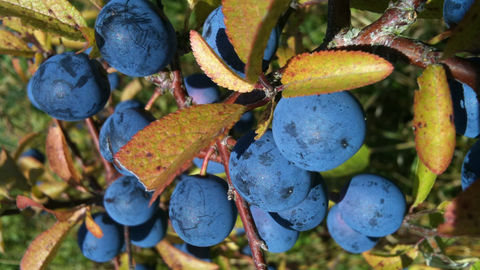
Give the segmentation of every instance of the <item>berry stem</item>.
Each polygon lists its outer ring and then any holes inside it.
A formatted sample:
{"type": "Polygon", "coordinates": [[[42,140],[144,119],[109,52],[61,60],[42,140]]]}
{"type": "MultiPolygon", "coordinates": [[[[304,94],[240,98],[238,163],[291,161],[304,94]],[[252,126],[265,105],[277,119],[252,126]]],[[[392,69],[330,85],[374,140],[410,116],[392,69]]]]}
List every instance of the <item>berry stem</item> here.
{"type": "Polygon", "coordinates": [[[144,109],[148,111],[150,110],[154,103],[158,98],[158,97],[162,96],[162,93],[156,88],[152,96],[151,96],[144,109]]]}
{"type": "Polygon", "coordinates": [[[252,253],[252,257],[255,263],[256,269],[267,269],[267,264],[263,253],[262,248],[266,249],[267,247],[264,241],[260,237],[249,208],[248,204],[235,190],[230,177],[229,171],[229,167],[230,151],[228,148],[227,144],[223,143],[220,139],[217,139],[216,144],[222,158],[222,162],[224,165],[226,175],[230,190],[229,193],[233,193],[235,196],[235,202],[247,236],[252,253]]]}
{"type": "Polygon", "coordinates": [[[207,172],[207,169],[210,158],[214,152],[215,150],[212,146],[207,152],[205,155],[200,172],[201,177],[202,176],[206,176],[207,172]]]}
{"type": "Polygon", "coordinates": [[[183,84],[183,78],[181,69],[180,60],[178,53],[175,53],[175,54],[174,58],[170,64],[172,70],[173,76],[172,86],[173,90],[173,94],[177,104],[178,109],[182,109],[190,106],[190,104],[187,104],[187,100],[188,94],[183,84]]]}

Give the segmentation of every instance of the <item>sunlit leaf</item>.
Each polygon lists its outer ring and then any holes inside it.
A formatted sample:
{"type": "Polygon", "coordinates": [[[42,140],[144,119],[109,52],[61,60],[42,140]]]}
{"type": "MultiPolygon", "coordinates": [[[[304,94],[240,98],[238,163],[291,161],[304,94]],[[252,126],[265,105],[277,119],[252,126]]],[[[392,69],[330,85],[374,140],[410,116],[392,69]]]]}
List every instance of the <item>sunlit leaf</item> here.
{"type": "Polygon", "coordinates": [[[280,67],[281,67],[285,66],[288,60],[295,56],[295,53],[293,49],[289,47],[281,46],[277,49],[277,50],[276,54],[278,58],[278,63],[280,67]]]}
{"type": "Polygon", "coordinates": [[[50,167],[60,178],[66,181],[70,185],[74,187],[80,184],[81,175],[77,170],[74,165],[73,160],[64,135],[62,129],[58,125],[54,124],[50,129],[47,136],[46,145],[46,152],[50,167]]]}
{"type": "MultiPolygon", "coordinates": [[[[389,4],[390,0],[374,0],[376,1],[368,0],[350,0],[350,6],[356,9],[365,10],[378,13],[384,13],[387,8],[389,4]]],[[[443,0],[431,0],[426,2],[424,8],[418,15],[419,18],[430,19],[439,19],[443,18],[443,0]]]]}
{"type": "Polygon", "coordinates": [[[60,222],[66,221],[76,213],[76,210],[60,211],[51,210],[46,208],[42,205],[36,202],[31,199],[21,195],[18,195],[16,199],[16,204],[19,209],[24,209],[27,207],[38,207],[48,212],[53,214],[57,219],[60,222]]]}
{"type": "Polygon", "coordinates": [[[480,210],[480,181],[475,181],[472,185],[467,188],[448,205],[444,214],[445,222],[438,227],[438,232],[443,235],[454,236],[458,236],[479,235],[480,233],[480,210]]]}
{"type": "Polygon", "coordinates": [[[24,176],[20,169],[17,165],[15,161],[3,147],[0,154],[0,187],[5,188],[8,190],[15,188],[25,191],[30,191],[30,186],[27,179],[24,176]]]}
{"type": "Polygon", "coordinates": [[[91,233],[96,237],[98,238],[102,238],[103,236],[104,235],[102,230],[98,224],[97,225],[91,215],[91,212],[89,207],[87,207],[85,223],[88,230],[91,233]]]}
{"type": "Polygon", "coordinates": [[[55,199],[59,198],[60,195],[67,189],[69,185],[65,182],[59,182],[55,181],[53,182],[44,182],[40,184],[37,186],[39,190],[50,198],[55,199]]]}
{"type": "Polygon", "coordinates": [[[197,1],[197,2],[194,9],[195,17],[197,24],[203,24],[206,19],[211,12],[221,5],[221,0],[199,0],[201,1],[197,1]]]}
{"type": "Polygon", "coordinates": [[[43,164],[35,158],[30,156],[24,156],[26,157],[22,157],[19,161],[19,165],[20,169],[24,175],[28,180],[29,185],[33,186],[35,185],[37,181],[41,180],[42,177],[45,172],[45,169],[43,164]]]}
{"type": "Polygon", "coordinates": [[[191,30],[190,33],[190,40],[193,53],[197,62],[208,77],[209,77],[220,86],[227,88],[234,91],[243,92],[249,92],[254,89],[254,85],[249,83],[232,71],[224,61],[219,57],[216,54],[209,46],[203,38],[198,32],[191,30]]]}
{"type": "Polygon", "coordinates": [[[412,204],[411,208],[414,208],[424,201],[427,197],[431,190],[435,182],[436,176],[433,172],[431,172],[429,168],[425,166],[425,164],[417,157],[417,162],[415,176],[413,192],[414,203],[412,204]]]}
{"type": "Polygon", "coordinates": [[[282,97],[291,97],[315,95],[353,89],[380,81],[387,77],[393,70],[392,64],[379,56],[359,51],[321,51],[310,54],[306,53],[296,56],[289,61],[281,80],[284,86],[282,97]]]}
{"type": "Polygon", "coordinates": [[[236,0],[222,0],[222,8],[225,19],[226,33],[236,52],[240,59],[246,64],[245,69],[245,77],[248,82],[255,83],[262,72],[262,68],[263,56],[270,34],[276,25],[279,18],[288,7],[290,0],[266,0],[262,1],[250,0],[246,0],[239,2],[236,0]]]}
{"type": "Polygon", "coordinates": [[[23,26],[22,22],[21,24],[21,19],[16,17],[2,17],[1,20],[2,20],[2,24],[14,30],[19,33],[25,35],[23,34],[28,33],[33,34],[33,30],[31,28],[23,26]]]}
{"type": "Polygon", "coordinates": [[[268,103],[267,107],[265,109],[262,113],[260,118],[258,121],[257,127],[255,131],[256,134],[255,139],[256,140],[260,139],[265,133],[268,129],[273,119],[273,113],[277,103],[274,98],[272,101],[268,103]]]}
{"type": "Polygon", "coordinates": [[[397,246],[390,251],[390,252],[385,254],[368,251],[363,253],[362,254],[367,262],[373,269],[378,270],[397,270],[405,268],[411,265],[418,254],[418,247],[414,247],[405,245],[397,245],[397,246]]]}
{"type": "Polygon", "coordinates": [[[20,157],[26,148],[38,137],[39,133],[38,132],[34,132],[26,135],[22,138],[20,140],[18,144],[18,146],[15,150],[12,155],[13,159],[17,161],[20,157]]]}
{"type": "Polygon", "coordinates": [[[444,55],[442,56],[442,60],[448,58],[459,52],[469,52],[475,54],[480,53],[480,43],[478,42],[480,34],[480,1],[473,1],[473,3],[469,10],[464,17],[456,27],[453,32],[444,50],[444,55]]]}
{"type": "Polygon", "coordinates": [[[85,207],[77,211],[67,220],[62,222],[58,221],[50,228],[46,231],[42,233],[31,243],[23,257],[20,264],[20,270],[43,270],[47,269],[48,264],[53,260],[63,239],[66,237],[75,224],[83,218],[85,211],[85,207]]]}
{"type": "Polygon", "coordinates": [[[219,266],[213,263],[203,261],[185,253],[174,247],[166,240],[162,240],[161,242],[156,245],[156,249],[160,254],[163,260],[171,269],[176,270],[215,270],[219,268],[219,266]]]}
{"type": "Polygon", "coordinates": [[[361,172],[369,166],[370,150],[365,144],[358,150],[358,152],[344,163],[338,167],[328,171],[321,172],[322,177],[332,178],[341,177],[361,172]]]}
{"type": "Polygon", "coordinates": [[[470,270],[480,270],[480,261],[477,261],[475,264],[470,267],[470,270]]]}
{"type": "Polygon", "coordinates": [[[19,17],[22,21],[23,25],[38,29],[75,40],[83,39],[83,35],[78,29],[83,26],[87,26],[86,21],[78,10],[67,0],[0,0],[0,16],[8,16],[19,17]]]}
{"type": "Polygon", "coordinates": [[[96,42],[94,31],[94,29],[87,27],[83,27],[83,26],[78,29],[84,34],[84,36],[87,42],[87,45],[81,50],[78,53],[82,52],[88,48],[89,47],[93,47],[92,50],[89,55],[90,59],[100,58],[101,54],[97,45],[96,42]]]}
{"type": "Polygon", "coordinates": [[[0,54],[5,54],[14,56],[18,56],[31,57],[34,55],[34,51],[32,51],[24,41],[19,38],[13,33],[9,31],[4,30],[0,30],[0,54]]]}
{"type": "Polygon", "coordinates": [[[413,124],[415,136],[416,148],[420,160],[434,173],[438,175],[444,172],[450,163],[453,156],[456,140],[455,126],[453,120],[453,107],[451,99],[450,90],[447,81],[445,71],[441,65],[431,65],[426,68],[423,73],[417,80],[421,90],[415,91],[414,98],[414,117],[413,124]]]}
{"type": "Polygon", "coordinates": [[[218,103],[193,106],[168,115],[154,122],[139,132],[124,146],[114,156],[119,165],[132,172],[149,190],[156,189],[152,201],[170,184],[179,169],[188,162],[192,161],[196,153],[213,144],[215,139],[225,135],[235,122],[239,120],[245,109],[243,105],[218,103]]]}

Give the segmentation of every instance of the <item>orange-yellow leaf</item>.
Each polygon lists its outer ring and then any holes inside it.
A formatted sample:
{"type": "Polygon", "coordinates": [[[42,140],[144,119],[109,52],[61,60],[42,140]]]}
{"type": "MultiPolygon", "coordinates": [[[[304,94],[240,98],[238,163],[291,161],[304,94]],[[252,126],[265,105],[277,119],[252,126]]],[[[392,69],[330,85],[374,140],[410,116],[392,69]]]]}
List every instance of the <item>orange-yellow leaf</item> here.
{"type": "Polygon", "coordinates": [[[181,167],[186,163],[192,161],[196,153],[214,143],[215,139],[225,135],[235,122],[239,120],[245,110],[244,106],[236,104],[226,104],[218,103],[193,106],[170,114],[154,122],[139,132],[124,146],[114,155],[118,165],[124,167],[138,177],[148,190],[156,189],[152,201],[169,185],[181,167]]]}
{"type": "Polygon", "coordinates": [[[13,33],[9,31],[4,30],[0,30],[0,54],[6,54],[16,56],[33,57],[35,52],[31,50],[25,42],[19,38],[13,33]]]}
{"type": "Polygon", "coordinates": [[[219,268],[219,266],[213,263],[203,261],[185,253],[174,247],[166,240],[162,240],[161,242],[156,245],[156,249],[160,254],[163,260],[171,269],[176,270],[215,270],[219,268]]]}
{"type": "Polygon", "coordinates": [[[438,227],[438,233],[449,236],[459,236],[480,235],[480,195],[479,197],[480,189],[480,181],[476,181],[466,189],[448,205],[444,214],[445,222],[438,227]]]}
{"type": "Polygon", "coordinates": [[[262,1],[250,0],[244,0],[240,2],[236,0],[223,0],[223,13],[225,17],[226,32],[238,56],[246,65],[245,70],[246,80],[251,83],[258,81],[258,77],[262,72],[262,66],[263,56],[270,34],[274,28],[279,18],[288,7],[290,0],[266,0],[262,1]]]}
{"type": "Polygon", "coordinates": [[[98,224],[96,224],[91,215],[91,212],[89,207],[87,207],[85,223],[86,223],[86,227],[90,233],[92,233],[95,237],[100,238],[104,237],[102,236],[104,235],[102,230],[98,224]]]}
{"type": "Polygon", "coordinates": [[[36,202],[31,199],[21,195],[18,195],[16,199],[16,204],[19,209],[25,209],[26,207],[30,207],[35,206],[33,207],[38,207],[48,212],[53,214],[59,222],[62,222],[68,220],[75,212],[75,210],[63,211],[58,211],[50,210],[46,208],[42,205],[36,202]]]}
{"type": "Polygon", "coordinates": [[[378,270],[398,270],[406,268],[411,265],[418,254],[418,247],[414,247],[405,245],[396,245],[389,253],[385,254],[376,253],[369,251],[362,253],[362,254],[367,262],[373,269],[378,270]]]}
{"type": "Polygon", "coordinates": [[[47,136],[46,143],[46,152],[50,167],[59,177],[66,181],[70,185],[75,187],[80,184],[81,175],[77,170],[74,165],[72,157],[62,130],[58,125],[54,124],[50,129],[47,136]]]}
{"type": "Polygon", "coordinates": [[[273,113],[277,103],[274,98],[272,101],[268,104],[266,108],[262,113],[261,117],[258,121],[257,127],[255,131],[256,134],[255,139],[256,140],[260,139],[268,129],[273,119],[273,113]]]}
{"type": "Polygon", "coordinates": [[[63,240],[68,234],[75,224],[83,218],[85,212],[85,208],[81,208],[74,213],[68,220],[62,222],[58,221],[49,229],[41,234],[31,243],[23,257],[20,264],[20,270],[42,270],[47,269],[48,264],[53,260],[60,245],[63,240]]]}
{"type": "Polygon", "coordinates": [[[413,123],[415,134],[416,149],[421,160],[432,172],[438,175],[444,172],[450,163],[453,155],[456,140],[456,136],[453,118],[453,107],[451,99],[450,92],[444,69],[441,65],[431,65],[426,68],[422,75],[417,79],[421,90],[415,91],[414,98],[414,118],[413,123]]]}
{"type": "Polygon", "coordinates": [[[87,42],[86,46],[81,50],[78,53],[84,52],[87,48],[92,47],[92,50],[89,55],[90,59],[93,59],[101,57],[101,54],[96,43],[95,35],[94,33],[94,29],[84,26],[83,26],[78,29],[83,33],[83,34],[87,42]]]}
{"type": "Polygon", "coordinates": [[[191,29],[190,34],[190,40],[194,56],[197,62],[208,77],[209,77],[220,86],[239,92],[249,92],[254,89],[254,85],[249,83],[232,71],[224,61],[216,55],[216,54],[210,47],[199,33],[191,29]]]}
{"type": "Polygon", "coordinates": [[[310,54],[308,53],[298,55],[290,60],[284,73],[281,80],[284,86],[282,97],[290,97],[315,95],[353,89],[374,83],[384,79],[393,71],[393,67],[391,63],[381,57],[368,53],[356,51],[321,51],[310,54]]]}

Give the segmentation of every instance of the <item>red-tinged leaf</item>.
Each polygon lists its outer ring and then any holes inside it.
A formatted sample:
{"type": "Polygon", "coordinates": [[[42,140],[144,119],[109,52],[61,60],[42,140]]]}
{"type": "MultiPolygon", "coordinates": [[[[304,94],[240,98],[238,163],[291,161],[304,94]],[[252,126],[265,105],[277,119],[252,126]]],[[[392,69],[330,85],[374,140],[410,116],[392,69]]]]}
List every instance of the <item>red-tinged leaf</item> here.
{"type": "Polygon", "coordinates": [[[418,254],[418,247],[414,246],[402,245],[397,245],[388,253],[376,253],[369,251],[362,253],[362,254],[367,262],[373,269],[378,270],[398,270],[403,269],[411,265],[417,256],[418,254]]]}
{"type": "Polygon", "coordinates": [[[86,223],[86,227],[90,233],[92,233],[95,237],[100,238],[104,237],[102,236],[104,235],[102,230],[98,224],[96,224],[91,215],[91,212],[89,207],[87,207],[85,223],[86,223]]]}
{"type": "Polygon", "coordinates": [[[277,103],[274,98],[272,101],[268,103],[267,107],[266,108],[262,113],[261,117],[258,121],[257,127],[255,131],[256,134],[255,139],[256,140],[260,139],[268,129],[273,119],[273,113],[277,103]]]}
{"type": "Polygon", "coordinates": [[[426,68],[423,73],[417,80],[421,90],[415,91],[414,98],[414,116],[413,125],[415,133],[416,150],[421,161],[434,173],[438,175],[444,172],[450,163],[453,155],[456,140],[456,136],[453,118],[453,107],[449,88],[444,70],[441,65],[431,65],[426,68]]]}
{"type": "Polygon", "coordinates": [[[479,197],[480,189],[480,181],[476,181],[466,189],[448,205],[444,214],[445,222],[438,227],[438,232],[443,235],[452,236],[459,236],[480,235],[480,195],[479,197]]]}
{"type": "Polygon", "coordinates": [[[224,136],[237,120],[238,121],[245,110],[245,106],[234,104],[224,104],[218,103],[193,106],[170,114],[154,122],[139,132],[124,146],[114,155],[118,165],[124,167],[138,177],[148,190],[156,189],[152,201],[171,183],[179,169],[186,163],[192,161],[196,153],[213,144],[216,138],[224,136]]]}
{"type": "Polygon", "coordinates": [[[81,50],[78,53],[84,52],[87,48],[92,47],[93,47],[91,53],[90,51],[89,58],[91,59],[100,58],[101,54],[97,45],[96,42],[94,31],[94,29],[84,26],[83,26],[78,29],[83,33],[83,34],[87,42],[86,46],[81,50]]]}
{"type": "Polygon", "coordinates": [[[57,174],[60,178],[66,181],[70,185],[74,187],[78,186],[80,183],[81,176],[75,167],[73,161],[72,157],[62,130],[58,125],[54,124],[50,129],[47,136],[46,143],[46,152],[49,164],[53,172],[57,174]]]}
{"type": "Polygon", "coordinates": [[[469,52],[475,54],[480,54],[480,45],[479,41],[480,31],[480,1],[474,1],[468,12],[466,13],[464,17],[456,27],[453,32],[444,50],[444,54],[441,59],[446,59],[452,56],[456,53],[461,52],[469,52]]]}
{"type": "Polygon", "coordinates": [[[7,190],[11,190],[15,188],[25,191],[30,191],[30,186],[27,179],[25,177],[15,161],[3,147],[0,154],[0,187],[7,190]]]}
{"type": "Polygon", "coordinates": [[[85,212],[85,208],[81,208],[74,213],[68,220],[62,222],[58,221],[48,230],[42,233],[31,243],[23,257],[20,264],[20,270],[42,270],[47,269],[48,264],[53,260],[63,239],[68,235],[69,231],[73,228],[75,224],[83,218],[85,212]]]}
{"type": "Polygon", "coordinates": [[[32,57],[35,52],[31,50],[25,42],[19,38],[13,33],[9,31],[4,30],[0,30],[0,54],[6,54],[16,56],[32,57]]]}
{"type": "Polygon", "coordinates": [[[12,155],[12,156],[15,161],[18,161],[21,155],[27,147],[31,144],[34,139],[36,139],[39,134],[38,132],[32,132],[34,133],[30,133],[25,136],[19,141],[17,149],[16,148],[12,155]]]}
{"type": "Polygon", "coordinates": [[[62,211],[58,211],[50,210],[46,208],[42,205],[36,202],[31,199],[21,195],[18,195],[16,199],[16,204],[19,209],[24,209],[27,207],[38,207],[48,212],[53,214],[59,222],[62,222],[67,220],[74,214],[75,214],[76,210],[62,211]]]}
{"type": "MultiPolygon", "coordinates": [[[[350,3],[350,7],[352,8],[374,12],[379,13],[384,13],[388,7],[391,0],[374,0],[376,1],[368,0],[351,0],[350,3]]],[[[418,18],[431,19],[439,19],[443,18],[443,6],[444,0],[430,0],[425,3],[422,11],[418,13],[418,18]]],[[[396,3],[396,0],[392,1],[396,3]]]]}
{"type": "Polygon", "coordinates": [[[163,260],[171,269],[176,270],[214,270],[219,269],[219,266],[213,263],[203,261],[185,253],[172,246],[167,240],[163,240],[156,245],[156,249],[160,254],[163,260]]]}
{"type": "Polygon", "coordinates": [[[236,0],[223,0],[223,13],[225,17],[226,33],[236,52],[239,57],[246,65],[245,70],[246,80],[251,83],[258,81],[258,77],[262,72],[262,68],[263,56],[270,34],[274,28],[279,18],[288,7],[290,0],[266,0],[262,1],[250,0],[246,0],[239,2],[236,0]]]}
{"type": "Polygon", "coordinates": [[[210,47],[199,33],[191,29],[190,34],[190,40],[194,56],[197,62],[208,77],[210,77],[217,85],[239,92],[250,92],[254,89],[254,85],[249,83],[232,71],[224,61],[219,57],[216,54],[210,47]]]}
{"type": "Polygon", "coordinates": [[[310,54],[308,53],[298,55],[290,60],[284,73],[281,80],[284,86],[282,97],[291,97],[315,95],[353,89],[374,83],[384,79],[393,71],[393,67],[391,63],[381,57],[368,53],[356,51],[321,51],[310,54]]]}

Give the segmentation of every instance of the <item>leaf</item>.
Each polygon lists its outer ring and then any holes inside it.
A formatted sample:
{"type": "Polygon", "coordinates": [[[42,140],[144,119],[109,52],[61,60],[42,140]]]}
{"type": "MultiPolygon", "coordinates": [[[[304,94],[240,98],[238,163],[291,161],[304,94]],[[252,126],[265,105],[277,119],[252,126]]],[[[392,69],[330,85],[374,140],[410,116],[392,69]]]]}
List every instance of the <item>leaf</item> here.
{"type": "Polygon", "coordinates": [[[11,16],[20,18],[23,25],[38,29],[75,40],[79,40],[83,39],[83,35],[78,29],[82,26],[87,26],[86,21],[78,10],[67,0],[0,0],[0,16],[11,16]]]}
{"type": "Polygon", "coordinates": [[[98,47],[96,43],[95,34],[95,33],[94,29],[87,27],[83,27],[83,26],[78,29],[83,33],[83,34],[87,42],[87,45],[81,50],[78,53],[84,52],[88,47],[93,47],[91,53],[90,51],[89,58],[92,59],[98,58],[102,57],[98,47]]]}
{"type": "Polygon", "coordinates": [[[0,218],[0,253],[5,254],[5,245],[3,237],[3,231],[2,222],[0,218]]]}
{"type": "Polygon", "coordinates": [[[17,149],[16,148],[12,155],[12,156],[15,161],[19,161],[18,160],[26,148],[27,147],[31,144],[33,140],[37,138],[39,134],[38,132],[34,132],[26,135],[19,141],[17,149]]]}
{"type": "Polygon", "coordinates": [[[333,178],[341,177],[361,172],[369,166],[369,158],[371,153],[369,148],[364,144],[358,151],[358,152],[344,163],[338,167],[328,171],[321,172],[322,177],[333,178]]]}
{"type": "Polygon", "coordinates": [[[274,28],[279,18],[288,7],[290,0],[266,0],[262,1],[250,0],[245,0],[240,3],[236,0],[222,0],[223,12],[227,35],[241,61],[246,63],[245,70],[245,77],[248,82],[253,83],[258,82],[258,76],[263,73],[262,68],[263,56],[270,34],[274,28]]]}
{"type": "Polygon", "coordinates": [[[268,129],[273,119],[273,113],[277,103],[274,98],[272,101],[268,103],[267,107],[265,109],[262,113],[258,122],[255,132],[257,135],[255,136],[255,140],[259,140],[265,133],[268,129]]]}
{"type": "Polygon", "coordinates": [[[33,34],[33,30],[31,28],[23,26],[21,22],[21,19],[16,17],[2,17],[1,20],[2,20],[2,24],[10,28],[23,35],[26,33],[28,33],[33,34]]]}
{"type": "Polygon", "coordinates": [[[461,52],[469,52],[475,54],[480,54],[480,45],[478,41],[478,37],[480,36],[480,1],[474,1],[468,12],[466,13],[464,17],[459,23],[454,30],[444,50],[444,55],[442,56],[442,60],[446,59],[452,56],[456,53],[461,52]]]}
{"type": "Polygon", "coordinates": [[[417,162],[415,176],[413,193],[412,198],[414,198],[414,202],[411,207],[411,210],[417,206],[425,200],[430,192],[435,182],[436,176],[419,158],[416,158],[417,162]]]}
{"type": "Polygon", "coordinates": [[[187,0],[189,4],[190,9],[193,9],[199,0],[187,0]]]}
{"type": "Polygon", "coordinates": [[[201,0],[197,2],[194,10],[196,23],[199,25],[203,24],[211,12],[221,5],[221,0],[201,0]]]}
{"type": "MultiPolygon", "coordinates": [[[[365,10],[378,13],[384,13],[387,8],[389,4],[390,0],[374,0],[376,1],[368,0],[350,0],[350,7],[356,9],[365,10]]],[[[443,4],[444,0],[430,0],[424,5],[424,10],[417,14],[419,18],[428,19],[443,19],[443,4]]]]}
{"type": "Polygon", "coordinates": [[[364,52],[354,51],[321,51],[310,54],[306,53],[296,56],[290,60],[283,75],[281,80],[284,85],[282,97],[291,97],[315,95],[353,89],[380,81],[387,77],[393,70],[392,64],[386,60],[378,56],[364,52]]]}
{"type": "Polygon", "coordinates": [[[39,181],[40,181],[45,172],[45,169],[43,164],[35,158],[30,156],[24,156],[26,157],[22,157],[19,161],[19,165],[20,169],[25,177],[28,179],[28,182],[30,186],[35,186],[38,180],[39,181]]]}
{"type": "Polygon", "coordinates": [[[48,212],[53,214],[59,222],[63,222],[66,221],[75,214],[76,210],[60,211],[50,210],[46,208],[42,205],[36,202],[31,199],[21,195],[18,195],[16,199],[16,204],[19,209],[24,209],[27,207],[38,207],[48,212]]]}
{"type": "Polygon", "coordinates": [[[421,90],[415,91],[414,98],[414,117],[413,124],[415,136],[416,148],[420,160],[434,173],[438,175],[444,172],[450,163],[453,156],[455,146],[456,138],[455,128],[453,120],[453,108],[450,91],[444,69],[441,65],[430,65],[425,69],[423,73],[417,80],[421,90]]]}
{"type": "Polygon", "coordinates": [[[27,179],[24,176],[20,169],[16,163],[7,151],[3,147],[0,156],[0,187],[5,188],[8,190],[15,188],[25,191],[30,191],[30,186],[27,179]]]}
{"type": "Polygon", "coordinates": [[[438,227],[438,233],[442,235],[453,236],[458,236],[479,235],[480,233],[480,210],[480,196],[478,195],[480,192],[480,181],[476,181],[466,189],[448,205],[444,214],[445,222],[438,227]]]}
{"type": "Polygon", "coordinates": [[[96,238],[102,238],[103,236],[104,235],[102,230],[98,224],[96,224],[91,215],[90,207],[87,207],[86,214],[86,218],[85,220],[86,226],[89,232],[93,234],[96,238]]]}
{"type": "Polygon", "coordinates": [[[81,176],[75,167],[73,161],[72,157],[62,130],[58,125],[54,124],[50,129],[47,136],[46,143],[46,152],[50,167],[54,173],[56,173],[60,178],[64,180],[70,185],[74,187],[78,186],[80,183],[81,176]]]}
{"type": "Polygon", "coordinates": [[[143,86],[138,78],[135,78],[125,86],[122,92],[121,97],[121,101],[125,101],[128,100],[133,99],[136,94],[141,90],[143,86]]]}
{"type": "Polygon", "coordinates": [[[293,49],[289,47],[285,46],[279,46],[279,47],[277,50],[276,54],[278,58],[278,63],[280,67],[281,67],[285,66],[289,59],[290,59],[295,56],[295,53],[293,49]]]}
{"type": "Polygon", "coordinates": [[[191,29],[190,34],[190,40],[194,56],[197,62],[208,77],[210,77],[217,85],[239,92],[250,92],[254,89],[254,85],[247,82],[230,69],[222,59],[218,57],[214,51],[210,47],[199,33],[191,29]]]}
{"type": "Polygon", "coordinates": [[[470,270],[480,270],[480,261],[477,261],[475,264],[470,267],[470,270]]]}
{"type": "Polygon", "coordinates": [[[238,121],[245,110],[244,106],[236,104],[226,104],[218,103],[193,106],[170,114],[154,122],[139,132],[124,146],[116,153],[115,158],[119,166],[124,167],[138,177],[148,190],[156,189],[151,202],[172,182],[178,170],[186,163],[192,161],[196,153],[205,148],[211,146],[216,138],[224,136],[237,120],[238,121]]]}
{"type": "Polygon", "coordinates": [[[65,182],[60,182],[54,181],[56,182],[44,182],[40,184],[37,186],[39,190],[50,198],[55,199],[59,198],[60,195],[68,188],[68,184],[65,182]]]}
{"type": "Polygon", "coordinates": [[[46,231],[42,233],[31,243],[23,257],[20,264],[20,270],[42,270],[47,269],[48,264],[53,260],[63,239],[68,235],[69,231],[73,228],[75,224],[83,218],[85,212],[85,208],[82,208],[77,211],[67,220],[62,222],[58,221],[50,228],[46,231]]]}
{"type": "Polygon", "coordinates": [[[402,269],[407,267],[411,265],[418,254],[418,247],[414,247],[406,245],[398,245],[387,254],[380,254],[368,251],[363,253],[362,254],[367,262],[373,269],[380,270],[393,270],[402,269]]]}
{"type": "Polygon", "coordinates": [[[160,254],[163,260],[171,269],[176,270],[215,270],[220,267],[216,264],[203,261],[185,253],[174,247],[166,240],[162,240],[161,242],[156,245],[156,249],[160,254]]]}
{"type": "Polygon", "coordinates": [[[0,54],[4,54],[16,56],[33,57],[35,52],[31,50],[25,42],[19,38],[13,33],[9,31],[4,30],[0,30],[0,54]]]}

